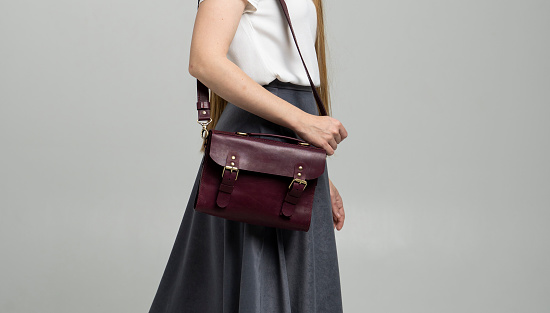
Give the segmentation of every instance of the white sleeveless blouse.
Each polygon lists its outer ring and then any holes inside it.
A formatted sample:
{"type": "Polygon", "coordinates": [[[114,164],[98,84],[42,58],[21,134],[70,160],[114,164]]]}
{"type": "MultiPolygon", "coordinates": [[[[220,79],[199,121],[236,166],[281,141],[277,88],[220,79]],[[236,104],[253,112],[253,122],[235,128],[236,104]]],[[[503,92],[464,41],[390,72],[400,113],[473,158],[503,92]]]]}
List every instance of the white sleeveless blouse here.
{"type": "MultiPolygon", "coordinates": [[[[296,84],[309,86],[309,82],[291,34],[290,29],[278,0],[242,0],[247,2],[236,32],[228,51],[227,57],[255,81],[261,85],[265,85],[275,79],[296,84]]],[[[315,45],[317,22],[317,15],[315,6],[312,0],[286,0],[293,27],[303,56],[315,86],[320,86],[319,69],[316,56],[315,45]]]]}

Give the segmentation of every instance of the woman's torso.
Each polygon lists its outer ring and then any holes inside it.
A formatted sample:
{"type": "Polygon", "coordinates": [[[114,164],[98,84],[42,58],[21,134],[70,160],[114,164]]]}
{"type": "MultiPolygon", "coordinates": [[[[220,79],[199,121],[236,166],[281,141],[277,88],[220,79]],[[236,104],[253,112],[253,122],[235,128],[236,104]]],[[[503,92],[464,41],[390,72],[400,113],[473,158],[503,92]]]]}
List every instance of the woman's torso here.
{"type": "MultiPolygon", "coordinates": [[[[290,29],[278,0],[249,0],[239,23],[238,28],[226,56],[255,81],[264,86],[275,79],[299,85],[309,85],[309,82],[291,34],[290,29]]],[[[315,45],[317,22],[317,14],[315,6],[312,0],[287,0],[286,3],[299,46],[312,79],[316,86],[320,85],[319,71],[315,49],[315,45]]]]}

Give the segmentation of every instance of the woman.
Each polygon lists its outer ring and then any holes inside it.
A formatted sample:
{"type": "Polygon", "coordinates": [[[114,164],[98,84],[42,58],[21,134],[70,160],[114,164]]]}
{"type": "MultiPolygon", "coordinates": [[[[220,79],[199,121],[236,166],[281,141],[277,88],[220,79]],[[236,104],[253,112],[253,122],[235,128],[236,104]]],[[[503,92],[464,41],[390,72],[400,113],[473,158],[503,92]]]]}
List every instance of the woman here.
{"type": "MultiPolygon", "coordinates": [[[[311,225],[308,232],[285,230],[231,221],[194,211],[193,206],[199,186],[200,170],[197,175],[176,240],[149,313],[216,312],[263,313],[269,312],[284,313],[331,313],[342,312],[342,305],[337,255],[333,228],[342,229],[345,216],[341,197],[329,178],[326,167],[316,186],[311,225]]],[[[338,120],[329,116],[319,116],[311,88],[278,0],[200,0],[192,36],[189,72],[211,89],[212,122],[208,127],[221,130],[280,134],[300,138],[326,150],[327,155],[332,155],[341,141],[347,137],[347,132],[338,120]]],[[[329,112],[321,0],[288,0],[288,8],[301,50],[313,80],[329,112]]]]}

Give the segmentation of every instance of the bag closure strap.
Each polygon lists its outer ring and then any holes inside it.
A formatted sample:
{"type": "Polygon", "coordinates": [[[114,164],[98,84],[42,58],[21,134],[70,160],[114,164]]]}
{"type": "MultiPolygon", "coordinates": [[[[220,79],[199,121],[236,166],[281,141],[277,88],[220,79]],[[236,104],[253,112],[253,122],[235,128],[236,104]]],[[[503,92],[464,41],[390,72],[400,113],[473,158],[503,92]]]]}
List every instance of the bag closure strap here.
{"type": "Polygon", "coordinates": [[[225,208],[230,202],[231,195],[233,191],[235,182],[237,180],[239,171],[238,164],[239,160],[238,153],[232,152],[227,155],[226,161],[226,165],[223,169],[222,174],[222,181],[221,181],[216,200],[217,205],[221,208],[225,208]]]}
{"type": "MultiPolygon", "coordinates": [[[[197,103],[198,119],[197,121],[202,127],[201,137],[206,138],[208,134],[206,127],[211,121],[209,94],[209,88],[197,79],[197,103]]],[[[317,91],[310,75],[308,69],[301,52],[296,37],[285,0],[279,0],[280,3],[288,24],[296,47],[307,75],[309,82],[321,116],[326,116],[328,115],[320,96],[317,91]]],[[[199,7],[200,0],[198,4],[199,7]]]]}
{"type": "Polygon", "coordinates": [[[306,165],[304,163],[300,163],[295,165],[294,170],[294,178],[291,182],[289,186],[283,202],[281,208],[280,214],[285,217],[289,218],[294,214],[296,204],[298,204],[303,193],[307,186],[306,176],[303,170],[306,165]]]}

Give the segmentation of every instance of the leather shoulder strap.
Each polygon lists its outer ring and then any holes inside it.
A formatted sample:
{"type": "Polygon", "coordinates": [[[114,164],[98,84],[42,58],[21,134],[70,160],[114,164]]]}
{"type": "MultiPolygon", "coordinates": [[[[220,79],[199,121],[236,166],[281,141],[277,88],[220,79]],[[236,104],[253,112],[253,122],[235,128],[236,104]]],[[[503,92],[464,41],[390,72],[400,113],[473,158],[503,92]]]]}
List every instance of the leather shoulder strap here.
{"type": "MultiPolygon", "coordinates": [[[[324,116],[328,115],[321,99],[318,93],[312,80],[300,50],[293,27],[291,21],[287,6],[285,0],[279,0],[284,14],[289,25],[292,36],[308,78],[315,99],[319,110],[320,115],[324,116]]],[[[198,121],[203,127],[204,130],[206,126],[202,124],[208,124],[211,117],[210,112],[210,106],[208,88],[201,82],[197,78],[197,99],[198,121]]]]}
{"type": "Polygon", "coordinates": [[[328,115],[326,111],[322,101],[318,93],[312,80],[300,50],[296,37],[291,21],[287,6],[285,0],[279,0],[280,3],[288,23],[297,49],[306,72],[312,90],[321,115],[325,116],[328,115]]]}

